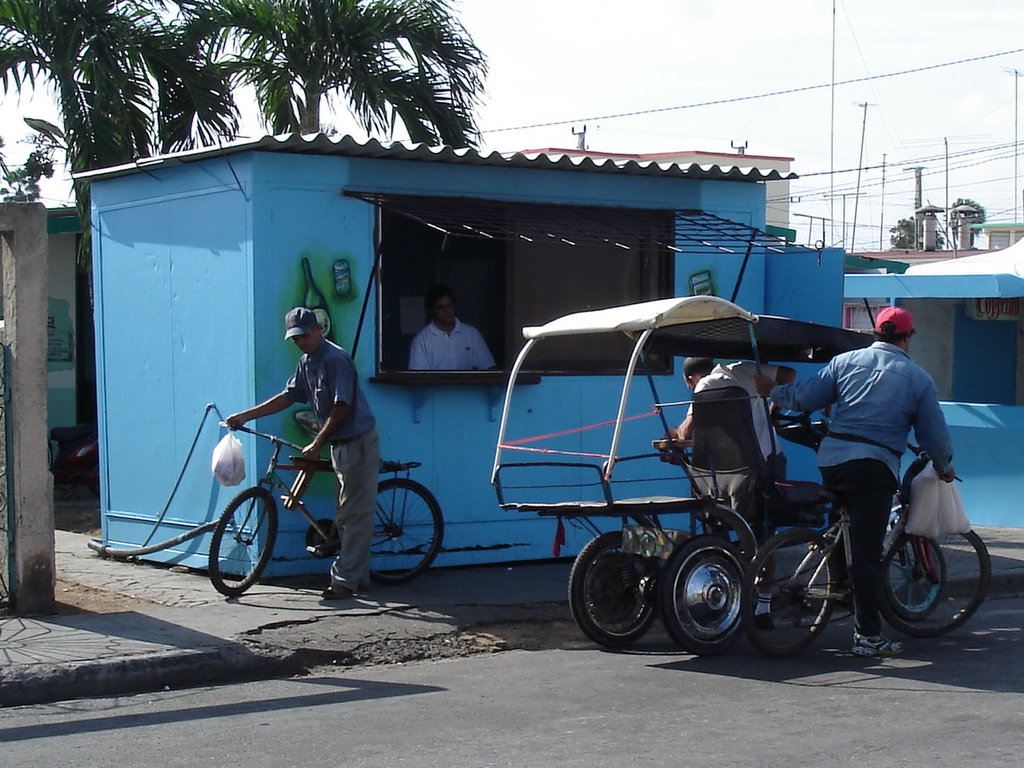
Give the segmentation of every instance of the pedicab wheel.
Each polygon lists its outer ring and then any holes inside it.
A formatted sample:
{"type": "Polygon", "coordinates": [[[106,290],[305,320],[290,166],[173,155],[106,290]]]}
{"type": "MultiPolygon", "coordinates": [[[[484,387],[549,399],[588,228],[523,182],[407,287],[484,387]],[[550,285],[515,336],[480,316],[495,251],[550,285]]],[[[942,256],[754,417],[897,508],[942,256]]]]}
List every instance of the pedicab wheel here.
{"type": "Polygon", "coordinates": [[[845,587],[839,583],[824,537],[812,529],[792,528],[775,535],[766,542],[745,571],[741,602],[741,621],[744,630],[753,645],[767,655],[779,657],[795,654],[813,641],[824,629],[845,587]],[[767,613],[757,614],[756,609],[761,595],[767,596],[770,607],[767,613]]]}
{"type": "Polygon", "coordinates": [[[903,534],[887,549],[882,562],[884,598],[880,607],[885,620],[901,633],[916,637],[936,637],[959,627],[971,617],[987,596],[991,577],[991,559],[983,542],[974,531],[962,534],[953,534],[934,540],[903,534]]]}
{"type": "Polygon", "coordinates": [[[265,488],[256,486],[246,489],[239,494],[228,504],[217,523],[212,534],[208,564],[209,577],[216,590],[229,597],[240,595],[258,580],[270,559],[277,534],[277,510],[273,497],[265,488]]]}
{"type": "Polygon", "coordinates": [[[573,564],[569,578],[568,600],[573,617],[583,634],[600,645],[615,648],[628,646],[644,635],[655,619],[653,566],[644,558],[622,551],[622,531],[612,531],[600,535],[588,543],[580,552],[573,564]]]}
{"type": "Polygon", "coordinates": [[[743,575],[743,567],[733,548],[719,537],[711,535],[701,535],[687,541],[673,553],[659,575],[657,589],[662,618],[669,635],[686,651],[700,655],[714,655],[724,652],[737,640],[740,623],[740,609],[743,575]]]}

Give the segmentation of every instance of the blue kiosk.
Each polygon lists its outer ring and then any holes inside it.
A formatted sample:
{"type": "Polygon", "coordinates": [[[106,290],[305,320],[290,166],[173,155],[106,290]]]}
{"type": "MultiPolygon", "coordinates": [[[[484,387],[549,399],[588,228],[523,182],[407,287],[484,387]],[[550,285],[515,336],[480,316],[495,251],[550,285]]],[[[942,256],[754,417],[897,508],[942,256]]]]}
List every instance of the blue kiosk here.
{"type": "MultiPolygon", "coordinates": [[[[754,312],[838,325],[842,306],[843,260],[839,250],[811,251],[764,235],[765,181],[783,178],[776,170],[570,157],[557,154],[503,154],[317,136],[287,135],[162,156],[82,174],[92,188],[97,369],[102,459],[102,536],[108,546],[129,548],[171,539],[214,520],[238,489],[221,487],[211,476],[209,456],[223,432],[217,419],[278,393],[295,366],[299,352],[282,338],[283,315],[295,305],[307,305],[323,314],[329,337],[352,352],[377,421],[384,459],[423,462],[413,477],[433,490],[445,514],[445,538],[437,566],[550,558],[552,521],[501,511],[489,480],[507,370],[522,344],[521,329],[570,312],[674,296],[713,292],[754,312]],[[407,371],[409,342],[426,321],[423,292],[437,282],[453,287],[459,317],[480,329],[497,362],[498,371],[407,371]]],[[[556,349],[527,372],[539,385],[516,402],[521,422],[540,436],[616,400],[625,358],[620,350],[574,345],[556,349]]],[[[305,520],[285,511],[268,576],[323,572],[330,563],[305,554],[305,520]]],[[[204,534],[146,557],[205,569],[209,539],[204,534]]],[[[255,423],[258,428],[304,445],[305,409],[297,408],[255,423]]],[[[242,434],[251,483],[266,465],[271,446],[242,434]]],[[[333,477],[317,478],[305,498],[333,517],[333,477]]],[[[669,359],[656,374],[688,396],[669,359]]],[[[571,555],[585,542],[570,535],[562,552],[571,555]]],[[[812,472],[812,456],[795,461],[812,472]]]]}

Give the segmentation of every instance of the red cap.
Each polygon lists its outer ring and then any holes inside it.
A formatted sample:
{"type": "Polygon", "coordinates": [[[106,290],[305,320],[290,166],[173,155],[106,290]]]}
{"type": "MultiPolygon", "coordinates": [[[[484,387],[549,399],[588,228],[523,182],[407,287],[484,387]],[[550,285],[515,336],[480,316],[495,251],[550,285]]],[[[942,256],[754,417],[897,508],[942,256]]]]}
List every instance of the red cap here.
{"type": "Polygon", "coordinates": [[[912,315],[908,310],[900,307],[889,306],[883,309],[876,315],[875,322],[875,330],[879,332],[883,332],[883,324],[887,322],[892,323],[894,332],[898,334],[906,334],[915,331],[912,315]]]}

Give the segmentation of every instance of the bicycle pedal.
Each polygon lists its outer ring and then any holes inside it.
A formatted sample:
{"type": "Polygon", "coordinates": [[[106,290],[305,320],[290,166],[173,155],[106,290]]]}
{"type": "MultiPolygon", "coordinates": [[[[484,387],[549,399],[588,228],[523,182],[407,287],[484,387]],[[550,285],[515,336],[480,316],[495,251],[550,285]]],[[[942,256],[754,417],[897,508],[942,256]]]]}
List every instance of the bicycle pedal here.
{"type": "Polygon", "coordinates": [[[305,547],[307,552],[314,557],[321,558],[329,557],[335,554],[339,548],[339,542],[329,542],[305,547]]]}

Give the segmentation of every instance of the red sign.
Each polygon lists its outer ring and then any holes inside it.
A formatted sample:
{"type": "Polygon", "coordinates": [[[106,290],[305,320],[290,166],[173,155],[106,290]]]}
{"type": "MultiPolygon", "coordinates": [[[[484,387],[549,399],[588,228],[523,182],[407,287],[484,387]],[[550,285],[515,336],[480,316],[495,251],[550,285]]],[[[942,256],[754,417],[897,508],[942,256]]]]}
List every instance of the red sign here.
{"type": "Polygon", "coordinates": [[[971,300],[968,305],[968,311],[971,318],[981,320],[1017,320],[1021,313],[1021,298],[1016,297],[1012,298],[980,298],[971,300]]]}

